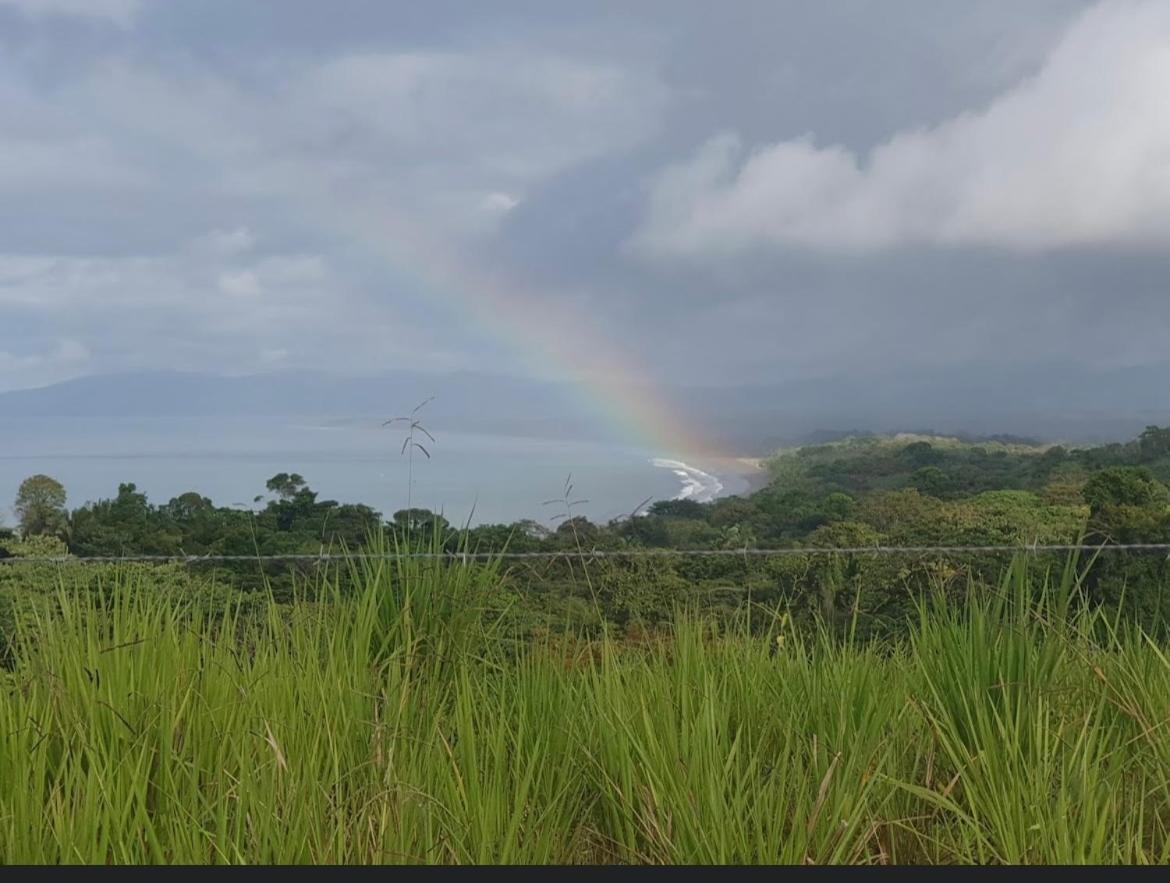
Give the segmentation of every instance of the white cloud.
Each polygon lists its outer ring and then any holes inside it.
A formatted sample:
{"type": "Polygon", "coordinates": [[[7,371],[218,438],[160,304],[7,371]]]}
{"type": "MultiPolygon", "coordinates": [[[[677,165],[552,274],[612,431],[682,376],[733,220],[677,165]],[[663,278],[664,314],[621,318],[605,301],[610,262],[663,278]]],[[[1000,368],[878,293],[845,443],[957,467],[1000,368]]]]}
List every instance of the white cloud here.
{"type": "Polygon", "coordinates": [[[220,274],[217,281],[218,289],[226,294],[239,297],[256,297],[270,290],[284,290],[317,286],[326,280],[327,270],[322,259],[314,255],[288,255],[267,257],[244,269],[229,270],[220,274]]]}
{"type": "Polygon", "coordinates": [[[667,91],[653,76],[600,62],[528,51],[419,52],[350,54],[325,63],[305,78],[301,99],[316,109],[305,123],[318,126],[318,136],[336,145],[340,139],[361,145],[356,157],[384,165],[388,159],[441,166],[467,165],[488,177],[522,180],[552,174],[574,163],[634,144],[653,132],[666,105],[667,91]]]}
{"type": "Polygon", "coordinates": [[[0,310],[19,310],[28,314],[94,319],[110,309],[132,311],[142,319],[152,311],[173,315],[179,312],[187,324],[230,310],[257,322],[268,321],[268,311],[298,310],[318,302],[324,292],[336,282],[322,256],[311,254],[277,254],[243,259],[239,254],[213,256],[209,252],[186,249],[159,256],[81,257],[66,255],[0,255],[0,310]],[[264,313],[241,313],[241,300],[262,294],[271,296],[256,308],[264,313]]]}
{"type": "Polygon", "coordinates": [[[48,314],[64,311],[67,317],[79,310],[135,307],[144,304],[161,304],[174,299],[170,293],[179,289],[179,276],[165,259],[140,257],[109,258],[45,255],[0,255],[0,306],[48,314]]]}
{"type": "MultiPolygon", "coordinates": [[[[656,132],[665,110],[669,93],[652,72],[519,47],[512,51],[344,53],[323,59],[267,60],[280,74],[263,90],[222,70],[187,64],[163,66],[115,54],[100,58],[76,76],[66,76],[48,93],[17,59],[0,59],[0,111],[14,122],[0,136],[0,197],[53,198],[55,205],[89,215],[94,205],[123,205],[127,198],[205,207],[220,199],[237,205],[253,199],[311,215],[320,199],[335,207],[354,199],[440,236],[473,237],[490,232],[520,194],[577,164],[632,147],[656,132]]],[[[227,226],[194,240],[189,247],[224,254],[254,248],[249,229],[227,226]]]]}
{"type": "Polygon", "coordinates": [[[195,238],[190,242],[190,247],[194,252],[220,256],[233,256],[250,251],[255,247],[256,241],[255,237],[247,227],[241,226],[231,229],[216,229],[195,238]]]}
{"type": "Polygon", "coordinates": [[[653,184],[647,217],[630,244],[644,253],[661,255],[718,254],[763,247],[799,247],[832,251],[868,251],[914,244],[988,246],[1027,251],[1098,244],[1166,244],[1170,239],[1170,4],[1163,0],[1118,0],[1099,4],[1079,18],[1064,35],[1036,75],[1018,83],[981,111],[964,113],[931,128],[898,133],[862,157],[840,146],[818,146],[810,135],[745,152],[735,135],[720,135],[703,146],[691,160],[663,171],[653,184]]]}
{"type": "Polygon", "coordinates": [[[508,212],[515,208],[521,202],[518,198],[508,193],[500,192],[492,192],[483,197],[481,203],[481,207],[487,212],[503,214],[508,212]]]}
{"type": "Polygon", "coordinates": [[[141,6],[141,0],[0,0],[0,7],[6,6],[14,8],[28,17],[57,16],[64,16],[107,20],[123,28],[129,28],[133,23],[141,6]]]}
{"type": "Polygon", "coordinates": [[[264,289],[256,273],[249,271],[237,271],[235,272],[227,272],[220,275],[218,282],[219,289],[226,294],[244,297],[251,297],[260,295],[264,289]]]}
{"type": "Polygon", "coordinates": [[[91,371],[136,370],[144,366],[194,370],[248,371],[266,369],[295,357],[298,368],[365,371],[408,362],[440,349],[449,331],[417,325],[369,293],[362,278],[343,274],[319,254],[215,255],[190,249],[190,243],[182,243],[173,253],[156,256],[80,257],[69,255],[0,255],[0,333],[13,326],[22,330],[0,337],[0,390],[40,385],[91,371]]]}

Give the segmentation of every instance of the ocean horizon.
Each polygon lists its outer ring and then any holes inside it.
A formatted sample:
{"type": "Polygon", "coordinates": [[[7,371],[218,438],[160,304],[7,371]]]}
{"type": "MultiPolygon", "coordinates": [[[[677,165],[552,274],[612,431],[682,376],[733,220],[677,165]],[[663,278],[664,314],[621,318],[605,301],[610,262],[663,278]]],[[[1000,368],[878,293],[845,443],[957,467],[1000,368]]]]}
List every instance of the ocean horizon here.
{"type": "Polygon", "coordinates": [[[435,443],[420,436],[431,457],[416,450],[412,470],[409,456],[402,453],[402,427],[383,427],[377,419],[119,417],[32,417],[0,420],[0,511],[6,524],[15,523],[12,502],[22,479],[40,473],[51,475],[67,487],[69,508],[116,496],[119,483],[132,483],[158,505],[193,490],[221,505],[255,509],[265,504],[265,482],[277,472],[299,472],[321,499],[368,504],[387,516],[410,505],[439,511],[455,524],[509,523],[525,518],[552,526],[566,513],[566,496],[572,512],[600,523],[639,511],[649,500],[690,499],[701,502],[750,490],[749,467],[734,460],[707,461],[681,458],[677,453],[615,442],[450,431],[432,427],[435,443]]]}

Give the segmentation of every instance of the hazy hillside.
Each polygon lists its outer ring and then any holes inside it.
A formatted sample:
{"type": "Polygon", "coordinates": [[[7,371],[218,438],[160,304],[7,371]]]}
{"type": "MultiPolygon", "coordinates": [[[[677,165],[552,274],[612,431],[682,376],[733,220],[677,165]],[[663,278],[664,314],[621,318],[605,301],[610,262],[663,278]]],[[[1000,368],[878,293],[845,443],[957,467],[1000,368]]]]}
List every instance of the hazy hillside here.
{"type": "MultiPolygon", "coordinates": [[[[1170,422],[1170,370],[1118,369],[1101,373],[1065,364],[1023,374],[1013,369],[996,367],[930,372],[890,372],[868,376],[844,376],[730,386],[647,386],[638,396],[664,398],[729,449],[745,454],[763,454],[783,445],[867,432],[919,431],[981,436],[1008,435],[1048,440],[1095,442],[1130,438],[1148,424],[1170,422]]],[[[431,425],[447,429],[564,437],[605,437],[621,430],[608,423],[606,403],[559,383],[472,372],[444,374],[399,371],[376,376],[345,378],[309,372],[232,377],[171,372],[137,373],[85,377],[50,386],[0,394],[0,411],[5,417],[310,415],[340,419],[403,414],[425,398],[434,397],[426,412],[431,425]]]]}

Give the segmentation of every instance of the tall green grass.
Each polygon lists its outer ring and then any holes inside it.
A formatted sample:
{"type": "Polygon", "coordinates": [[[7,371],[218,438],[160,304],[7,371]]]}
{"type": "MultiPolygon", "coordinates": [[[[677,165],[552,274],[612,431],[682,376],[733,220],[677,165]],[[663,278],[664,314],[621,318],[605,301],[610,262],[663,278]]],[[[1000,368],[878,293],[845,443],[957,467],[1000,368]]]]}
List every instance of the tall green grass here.
{"type": "Polygon", "coordinates": [[[485,630],[480,612],[501,586],[496,566],[405,558],[386,547],[387,559],[358,559],[291,606],[188,605],[144,591],[135,570],[96,590],[73,591],[64,577],[55,602],[23,615],[14,668],[0,680],[0,860],[7,862],[495,863],[1164,862],[1170,857],[1170,664],[1163,648],[1091,610],[1078,597],[1075,567],[1054,575],[1038,597],[1017,561],[999,586],[972,592],[964,606],[926,601],[909,640],[895,645],[862,644],[828,632],[795,633],[781,616],[764,636],[724,629],[682,613],[671,633],[630,641],[549,636],[518,649],[485,630]]]}

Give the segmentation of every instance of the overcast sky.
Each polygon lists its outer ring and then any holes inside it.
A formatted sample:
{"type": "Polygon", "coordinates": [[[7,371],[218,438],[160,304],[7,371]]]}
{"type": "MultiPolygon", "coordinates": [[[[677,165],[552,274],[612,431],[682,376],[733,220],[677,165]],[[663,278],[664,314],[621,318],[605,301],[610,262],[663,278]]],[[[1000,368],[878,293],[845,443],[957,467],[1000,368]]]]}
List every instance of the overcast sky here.
{"type": "MultiPolygon", "coordinates": [[[[1029,369],[1072,361],[1104,368],[1165,364],[1170,318],[1170,2],[1052,0],[835,0],[831,2],[385,2],[381,0],[0,0],[0,390],[35,386],[86,374],[151,368],[243,373],[297,368],[367,374],[400,367],[541,372],[545,355],[527,357],[473,319],[476,291],[517,292],[508,307],[529,315],[565,302],[592,324],[583,341],[604,340],[654,376],[725,383],[897,371],[966,372],[992,362],[1029,369]]],[[[608,370],[577,358],[573,370],[608,370]]]]}

